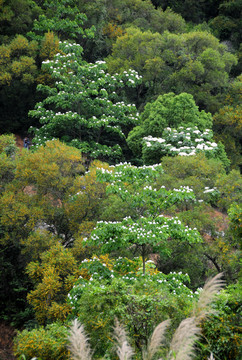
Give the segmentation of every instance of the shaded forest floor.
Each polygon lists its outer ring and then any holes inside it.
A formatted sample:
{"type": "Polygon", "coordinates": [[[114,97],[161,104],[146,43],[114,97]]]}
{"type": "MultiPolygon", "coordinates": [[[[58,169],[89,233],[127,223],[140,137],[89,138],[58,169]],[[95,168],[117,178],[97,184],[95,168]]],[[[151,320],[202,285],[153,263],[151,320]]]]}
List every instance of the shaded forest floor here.
{"type": "Polygon", "coordinates": [[[16,334],[16,330],[12,327],[4,322],[0,322],[0,360],[14,360],[16,359],[13,353],[13,339],[16,334]]]}
{"type": "Polygon", "coordinates": [[[16,141],[16,145],[21,149],[23,148],[23,140],[21,136],[17,134],[15,134],[16,141]]]}

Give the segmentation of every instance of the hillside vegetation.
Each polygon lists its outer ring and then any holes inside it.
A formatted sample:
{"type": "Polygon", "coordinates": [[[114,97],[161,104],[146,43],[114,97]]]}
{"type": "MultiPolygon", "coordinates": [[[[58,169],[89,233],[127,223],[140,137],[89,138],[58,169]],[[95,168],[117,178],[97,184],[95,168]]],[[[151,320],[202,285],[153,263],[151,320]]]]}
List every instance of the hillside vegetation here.
{"type": "Polygon", "coordinates": [[[0,261],[0,327],[1,331],[0,360],[73,360],[102,359],[237,360],[241,359],[241,282],[240,258],[241,254],[242,185],[241,170],[241,47],[240,0],[229,1],[97,0],[2,0],[0,4],[0,261]],[[25,136],[30,140],[29,148],[22,147],[25,136]]]}

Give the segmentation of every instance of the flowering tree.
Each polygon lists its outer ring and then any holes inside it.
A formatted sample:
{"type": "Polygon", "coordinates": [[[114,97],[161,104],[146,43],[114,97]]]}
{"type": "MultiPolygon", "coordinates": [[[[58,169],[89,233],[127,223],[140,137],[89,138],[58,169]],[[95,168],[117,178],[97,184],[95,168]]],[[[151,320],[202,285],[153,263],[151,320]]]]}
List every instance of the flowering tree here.
{"type": "Polygon", "coordinates": [[[98,222],[89,239],[85,238],[84,241],[89,245],[101,246],[101,253],[110,253],[117,250],[134,248],[140,251],[143,262],[143,273],[145,273],[145,262],[147,255],[153,252],[157,252],[165,256],[169,256],[170,252],[168,242],[168,238],[173,238],[180,242],[196,243],[202,240],[196,229],[192,230],[183,225],[177,218],[167,218],[160,215],[161,211],[178,202],[185,201],[190,201],[195,199],[193,192],[189,187],[183,187],[169,191],[163,186],[158,189],[154,188],[154,182],[162,170],[161,166],[157,165],[152,166],[136,167],[129,164],[121,164],[107,169],[101,169],[97,176],[100,181],[108,182],[106,192],[119,195],[123,201],[128,202],[135,211],[133,218],[129,217],[119,222],[102,221],[98,222]]]}
{"type": "Polygon", "coordinates": [[[142,122],[130,132],[127,141],[129,146],[135,156],[141,156],[142,152],[142,146],[143,138],[148,136],[157,137],[161,137],[165,128],[169,127],[177,129],[181,126],[187,128],[196,126],[200,131],[204,131],[206,129],[211,129],[212,125],[212,118],[211,114],[204,111],[200,111],[192,95],[184,92],[177,95],[171,92],[160,96],[154,101],[146,104],[140,118],[142,122]]]}
{"type": "Polygon", "coordinates": [[[34,22],[32,31],[28,33],[28,36],[37,40],[42,40],[42,38],[47,31],[54,32],[59,38],[64,39],[90,38],[94,38],[95,27],[93,26],[88,29],[83,30],[83,25],[87,18],[85,14],[81,13],[78,8],[75,0],[59,0],[57,1],[49,0],[42,1],[42,6],[45,10],[34,22]]]}
{"type": "Polygon", "coordinates": [[[174,155],[187,156],[191,156],[201,152],[204,152],[207,158],[217,158],[221,160],[225,168],[228,167],[230,163],[225,152],[224,147],[220,141],[218,144],[213,141],[213,134],[212,130],[208,129],[201,131],[196,127],[186,128],[180,127],[177,129],[172,129],[167,126],[162,133],[162,137],[153,137],[150,135],[143,138],[143,143],[142,150],[144,162],[147,164],[151,164],[160,161],[161,157],[167,155],[176,156],[174,155]]]}
{"type": "Polygon", "coordinates": [[[142,272],[142,260],[139,258],[130,259],[126,258],[110,259],[107,255],[98,257],[94,256],[90,259],[85,259],[81,264],[80,269],[81,275],[71,290],[68,295],[68,303],[72,309],[70,317],[77,318],[82,322],[89,333],[91,343],[95,345],[95,350],[99,357],[109,353],[109,343],[108,339],[112,330],[115,316],[124,324],[134,340],[133,344],[136,349],[140,351],[142,347],[146,344],[156,323],[163,320],[168,317],[172,318],[175,325],[180,320],[181,314],[188,312],[192,304],[198,295],[199,291],[192,292],[187,285],[190,281],[189,276],[186,274],[172,272],[166,275],[156,270],[155,265],[151,260],[145,262],[147,270],[144,276],[142,272]]]}
{"type": "Polygon", "coordinates": [[[135,105],[125,103],[122,99],[121,94],[121,90],[125,87],[135,86],[141,79],[138,74],[134,71],[125,72],[121,75],[111,76],[107,71],[106,63],[103,61],[98,61],[93,64],[87,63],[82,60],[82,48],[77,43],[60,42],[60,53],[56,54],[53,60],[47,60],[43,62],[43,69],[50,72],[55,82],[54,87],[39,85],[37,88],[48,96],[41,102],[37,103],[35,109],[29,112],[30,116],[38,118],[42,126],[40,129],[34,129],[35,136],[34,143],[38,146],[50,139],[55,138],[59,138],[71,145],[80,149],[92,158],[100,158],[104,160],[108,159],[112,161],[122,157],[122,149],[125,145],[126,138],[128,131],[138,122],[138,114],[135,105]]]}

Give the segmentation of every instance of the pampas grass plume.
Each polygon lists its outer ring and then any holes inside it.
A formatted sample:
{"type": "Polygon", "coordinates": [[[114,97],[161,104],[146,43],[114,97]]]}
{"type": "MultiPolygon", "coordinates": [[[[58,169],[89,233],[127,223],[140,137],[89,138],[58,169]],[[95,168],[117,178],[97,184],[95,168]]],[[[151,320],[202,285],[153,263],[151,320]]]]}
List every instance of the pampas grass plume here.
{"type": "Polygon", "coordinates": [[[134,354],[134,352],[131,346],[129,345],[126,332],[124,328],[119,322],[116,318],[115,322],[114,333],[114,337],[117,343],[117,354],[120,360],[130,360],[134,354]]]}
{"type": "Polygon", "coordinates": [[[200,294],[199,299],[195,307],[194,306],[193,316],[195,316],[197,320],[197,322],[201,322],[202,319],[205,318],[208,314],[212,312],[210,305],[214,299],[215,295],[221,290],[225,283],[222,279],[223,273],[219,273],[214,277],[206,282],[200,294]]]}
{"type": "MultiPolygon", "coordinates": [[[[224,284],[224,282],[221,278],[223,274],[220,273],[205,283],[203,290],[202,290],[198,301],[195,307],[194,306],[193,316],[182,321],[177,329],[174,334],[170,346],[170,353],[176,354],[175,359],[178,360],[191,360],[193,356],[193,349],[195,342],[199,335],[201,331],[199,326],[201,322],[208,314],[212,313],[210,306],[215,296],[221,289],[224,284]]],[[[175,358],[172,356],[172,360],[175,358]]]]}
{"type": "Polygon", "coordinates": [[[169,319],[160,323],[154,330],[148,345],[147,350],[143,352],[143,360],[151,360],[160,348],[165,339],[165,333],[167,328],[170,324],[170,320],[169,319]]]}
{"type": "MultiPolygon", "coordinates": [[[[170,345],[170,353],[172,354],[176,354],[175,359],[178,360],[190,360],[192,359],[194,354],[193,347],[194,343],[201,331],[199,327],[198,327],[196,323],[196,319],[193,317],[189,318],[187,318],[182,321],[177,329],[174,334],[170,345]]],[[[174,359],[172,356],[172,360],[174,359]]]]}
{"type": "Polygon", "coordinates": [[[72,357],[73,360],[91,360],[92,358],[92,353],[88,340],[88,338],[85,333],[83,324],[82,326],[77,319],[75,319],[72,324],[71,329],[70,327],[69,343],[70,343],[68,347],[71,353],[72,357]]]}

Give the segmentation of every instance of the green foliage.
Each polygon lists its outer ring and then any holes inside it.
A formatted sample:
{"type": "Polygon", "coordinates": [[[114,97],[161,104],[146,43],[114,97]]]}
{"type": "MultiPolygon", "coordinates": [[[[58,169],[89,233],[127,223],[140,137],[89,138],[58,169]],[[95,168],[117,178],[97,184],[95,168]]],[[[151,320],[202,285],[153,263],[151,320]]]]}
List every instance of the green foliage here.
{"type": "Polygon", "coordinates": [[[219,7],[219,11],[216,17],[210,21],[209,25],[214,31],[216,35],[222,40],[229,40],[237,47],[241,40],[240,27],[241,27],[240,20],[240,14],[241,4],[239,0],[231,1],[226,0],[222,1],[219,7]]]}
{"type": "Polygon", "coordinates": [[[213,307],[216,312],[202,323],[202,333],[203,337],[198,345],[197,355],[196,359],[206,359],[210,352],[213,352],[215,358],[224,359],[239,360],[241,357],[241,328],[240,324],[241,310],[241,284],[238,282],[237,284],[231,285],[225,290],[224,290],[219,294],[213,307]]]}
{"type": "MultiPolygon", "coordinates": [[[[77,316],[84,325],[90,335],[92,344],[95,348],[96,355],[113,354],[112,350],[114,343],[111,337],[113,324],[116,316],[125,325],[133,339],[132,344],[140,351],[147,343],[155,324],[169,316],[173,319],[173,324],[176,325],[188,312],[194,299],[198,296],[183,283],[189,281],[188,276],[181,273],[171,273],[167,275],[150,270],[150,274],[142,275],[142,269],[137,269],[137,265],[142,266],[141,261],[136,259],[132,261],[124,258],[120,258],[114,261],[111,268],[109,264],[95,258],[83,261],[81,269],[88,269],[88,276],[89,280],[82,278],[78,280],[69,295],[69,301],[73,309],[73,316],[77,316]]],[[[148,261],[146,266],[154,264],[148,261]]]]}
{"type": "Polygon", "coordinates": [[[26,330],[19,332],[15,340],[15,355],[21,358],[22,354],[28,359],[36,358],[43,360],[67,360],[69,357],[69,353],[67,349],[67,340],[68,330],[65,326],[58,323],[53,323],[45,328],[41,327],[30,331],[26,330]]]}
{"type": "Polygon", "coordinates": [[[240,172],[236,170],[232,170],[229,174],[219,174],[219,175],[215,184],[217,188],[220,192],[220,196],[218,200],[218,205],[221,209],[226,210],[228,209],[230,205],[234,202],[238,202],[237,203],[241,202],[242,180],[242,178],[240,172]]]}
{"type": "Polygon", "coordinates": [[[222,179],[228,178],[221,162],[216,159],[207,159],[203,153],[188,157],[186,156],[169,157],[167,156],[162,158],[162,165],[164,172],[158,181],[159,187],[165,183],[168,189],[184,185],[192,188],[198,202],[202,202],[204,201],[208,202],[212,201],[213,192],[220,195],[214,205],[219,206],[221,198],[220,198],[222,191],[222,187],[217,185],[221,178],[222,179]]]}
{"type": "Polygon", "coordinates": [[[38,40],[42,40],[44,34],[50,31],[55,33],[59,38],[64,40],[71,39],[75,39],[79,37],[94,37],[94,27],[84,30],[82,26],[86,19],[86,15],[80,12],[78,8],[75,0],[61,0],[55,1],[49,0],[45,0],[42,5],[45,11],[39,16],[38,20],[35,20],[34,22],[32,31],[28,35],[31,37],[38,40]]]}
{"type": "Polygon", "coordinates": [[[241,144],[240,144],[242,124],[241,113],[241,102],[242,98],[241,93],[241,87],[242,77],[238,76],[231,84],[228,90],[228,93],[226,97],[226,102],[224,106],[220,108],[218,112],[214,115],[213,119],[214,123],[213,127],[215,132],[215,136],[216,140],[221,140],[225,147],[227,153],[231,161],[231,168],[239,168],[242,162],[241,157],[241,144]]]}
{"type": "Polygon", "coordinates": [[[178,130],[169,128],[165,128],[162,134],[162,138],[158,137],[158,138],[150,136],[143,138],[142,156],[145,164],[150,164],[159,162],[162,157],[166,155],[175,156],[193,156],[199,153],[204,152],[207,158],[212,158],[220,160],[227,171],[229,168],[230,162],[226,154],[222,143],[217,144],[212,140],[213,134],[211,130],[207,129],[203,132],[201,132],[195,127],[185,129],[179,126],[178,130]]]}
{"type": "Polygon", "coordinates": [[[40,7],[37,5],[35,1],[29,0],[2,0],[0,6],[0,27],[1,29],[0,42],[7,39],[7,38],[15,36],[17,34],[26,34],[27,31],[30,30],[34,20],[40,13],[41,11],[40,7]]]}
{"type": "Polygon", "coordinates": [[[158,135],[168,126],[173,128],[177,128],[180,126],[188,127],[191,126],[197,126],[200,130],[204,130],[207,128],[211,128],[212,124],[212,119],[211,114],[204,111],[200,111],[194,100],[193,96],[187,93],[183,93],[176,95],[171,92],[160,96],[153,102],[147,103],[144,110],[141,115],[142,124],[149,133],[151,135],[158,135]]]}
{"type": "Polygon", "coordinates": [[[62,53],[57,54],[52,62],[48,60],[43,63],[43,67],[48,69],[55,81],[55,87],[45,86],[39,85],[38,89],[45,93],[47,96],[45,100],[36,104],[36,110],[29,111],[30,116],[38,118],[43,127],[35,130],[36,135],[33,141],[37,147],[38,146],[53,138],[59,138],[73,146],[78,148],[89,155],[91,158],[112,159],[117,161],[122,155],[121,147],[125,147],[125,140],[127,133],[137,122],[137,111],[135,105],[128,104],[124,102],[117,92],[122,91],[122,88],[133,86],[141,80],[135,71],[126,72],[121,75],[113,76],[107,73],[107,68],[105,62],[99,61],[94,64],[89,64],[83,61],[81,56],[82,48],[77,44],[73,44],[65,42],[60,45],[62,53]]]}
{"type": "Polygon", "coordinates": [[[196,102],[199,107],[213,113],[218,110],[219,104],[221,97],[228,85],[228,75],[233,65],[237,63],[236,57],[232,54],[228,52],[226,46],[219,43],[219,40],[212,35],[206,32],[198,31],[180,34],[174,34],[165,31],[162,35],[156,33],[154,34],[148,31],[142,32],[138,29],[130,28],[124,35],[119,37],[113,47],[112,54],[106,59],[111,73],[118,72],[131,67],[140,73],[147,85],[149,93],[152,97],[172,91],[178,94],[184,92],[191,93],[194,97],[196,102]]]}
{"type": "Polygon", "coordinates": [[[201,112],[196,105],[192,95],[185,93],[181,93],[180,95],[176,95],[173,93],[169,93],[164,95],[160,95],[154,102],[147,103],[141,115],[141,124],[137,127],[136,127],[129,133],[127,141],[130,148],[136,156],[141,156],[141,151],[143,138],[148,136],[161,137],[165,128],[169,127],[178,129],[181,125],[187,128],[197,126],[199,130],[211,129],[212,123],[212,118],[210,113],[206,113],[202,110],[201,112]]]}
{"type": "Polygon", "coordinates": [[[79,0],[79,8],[87,15],[87,22],[83,25],[86,27],[90,27],[94,25],[96,29],[94,39],[87,39],[85,46],[85,53],[89,59],[100,59],[110,54],[112,45],[120,35],[124,35],[128,26],[132,26],[143,30],[161,33],[167,30],[171,32],[178,33],[185,31],[186,25],[181,16],[168,9],[166,11],[162,11],[162,9],[155,9],[153,5],[149,1],[135,0],[126,0],[122,1],[118,0],[113,0],[110,2],[103,0],[93,0],[92,2],[85,0],[79,0]]]}
{"type": "MultiPolygon", "coordinates": [[[[5,322],[17,328],[22,327],[24,323],[32,320],[34,315],[31,308],[26,301],[27,292],[31,289],[31,285],[25,271],[25,263],[22,258],[21,253],[21,249],[19,245],[10,244],[4,245],[0,242],[0,264],[1,262],[0,273],[1,280],[0,287],[0,319],[5,322]]],[[[0,239],[2,236],[2,225],[0,228],[0,239]]]]}
{"type": "Polygon", "coordinates": [[[203,21],[207,21],[212,18],[218,14],[219,8],[221,1],[217,0],[205,0],[201,2],[198,2],[195,0],[152,0],[152,3],[156,6],[160,6],[164,9],[170,7],[174,11],[179,14],[181,14],[186,21],[194,23],[202,23],[203,21]]]}
{"type": "Polygon", "coordinates": [[[242,236],[242,205],[240,204],[234,203],[229,207],[228,211],[228,215],[230,220],[230,228],[235,238],[239,240],[242,236]]]}
{"type": "Polygon", "coordinates": [[[242,120],[241,115],[242,109],[240,105],[235,106],[226,106],[220,109],[218,113],[215,114],[214,119],[214,127],[217,133],[216,138],[221,140],[224,144],[225,148],[231,159],[232,167],[237,168],[242,165],[241,150],[241,146],[240,141],[242,133],[242,120]]]}

